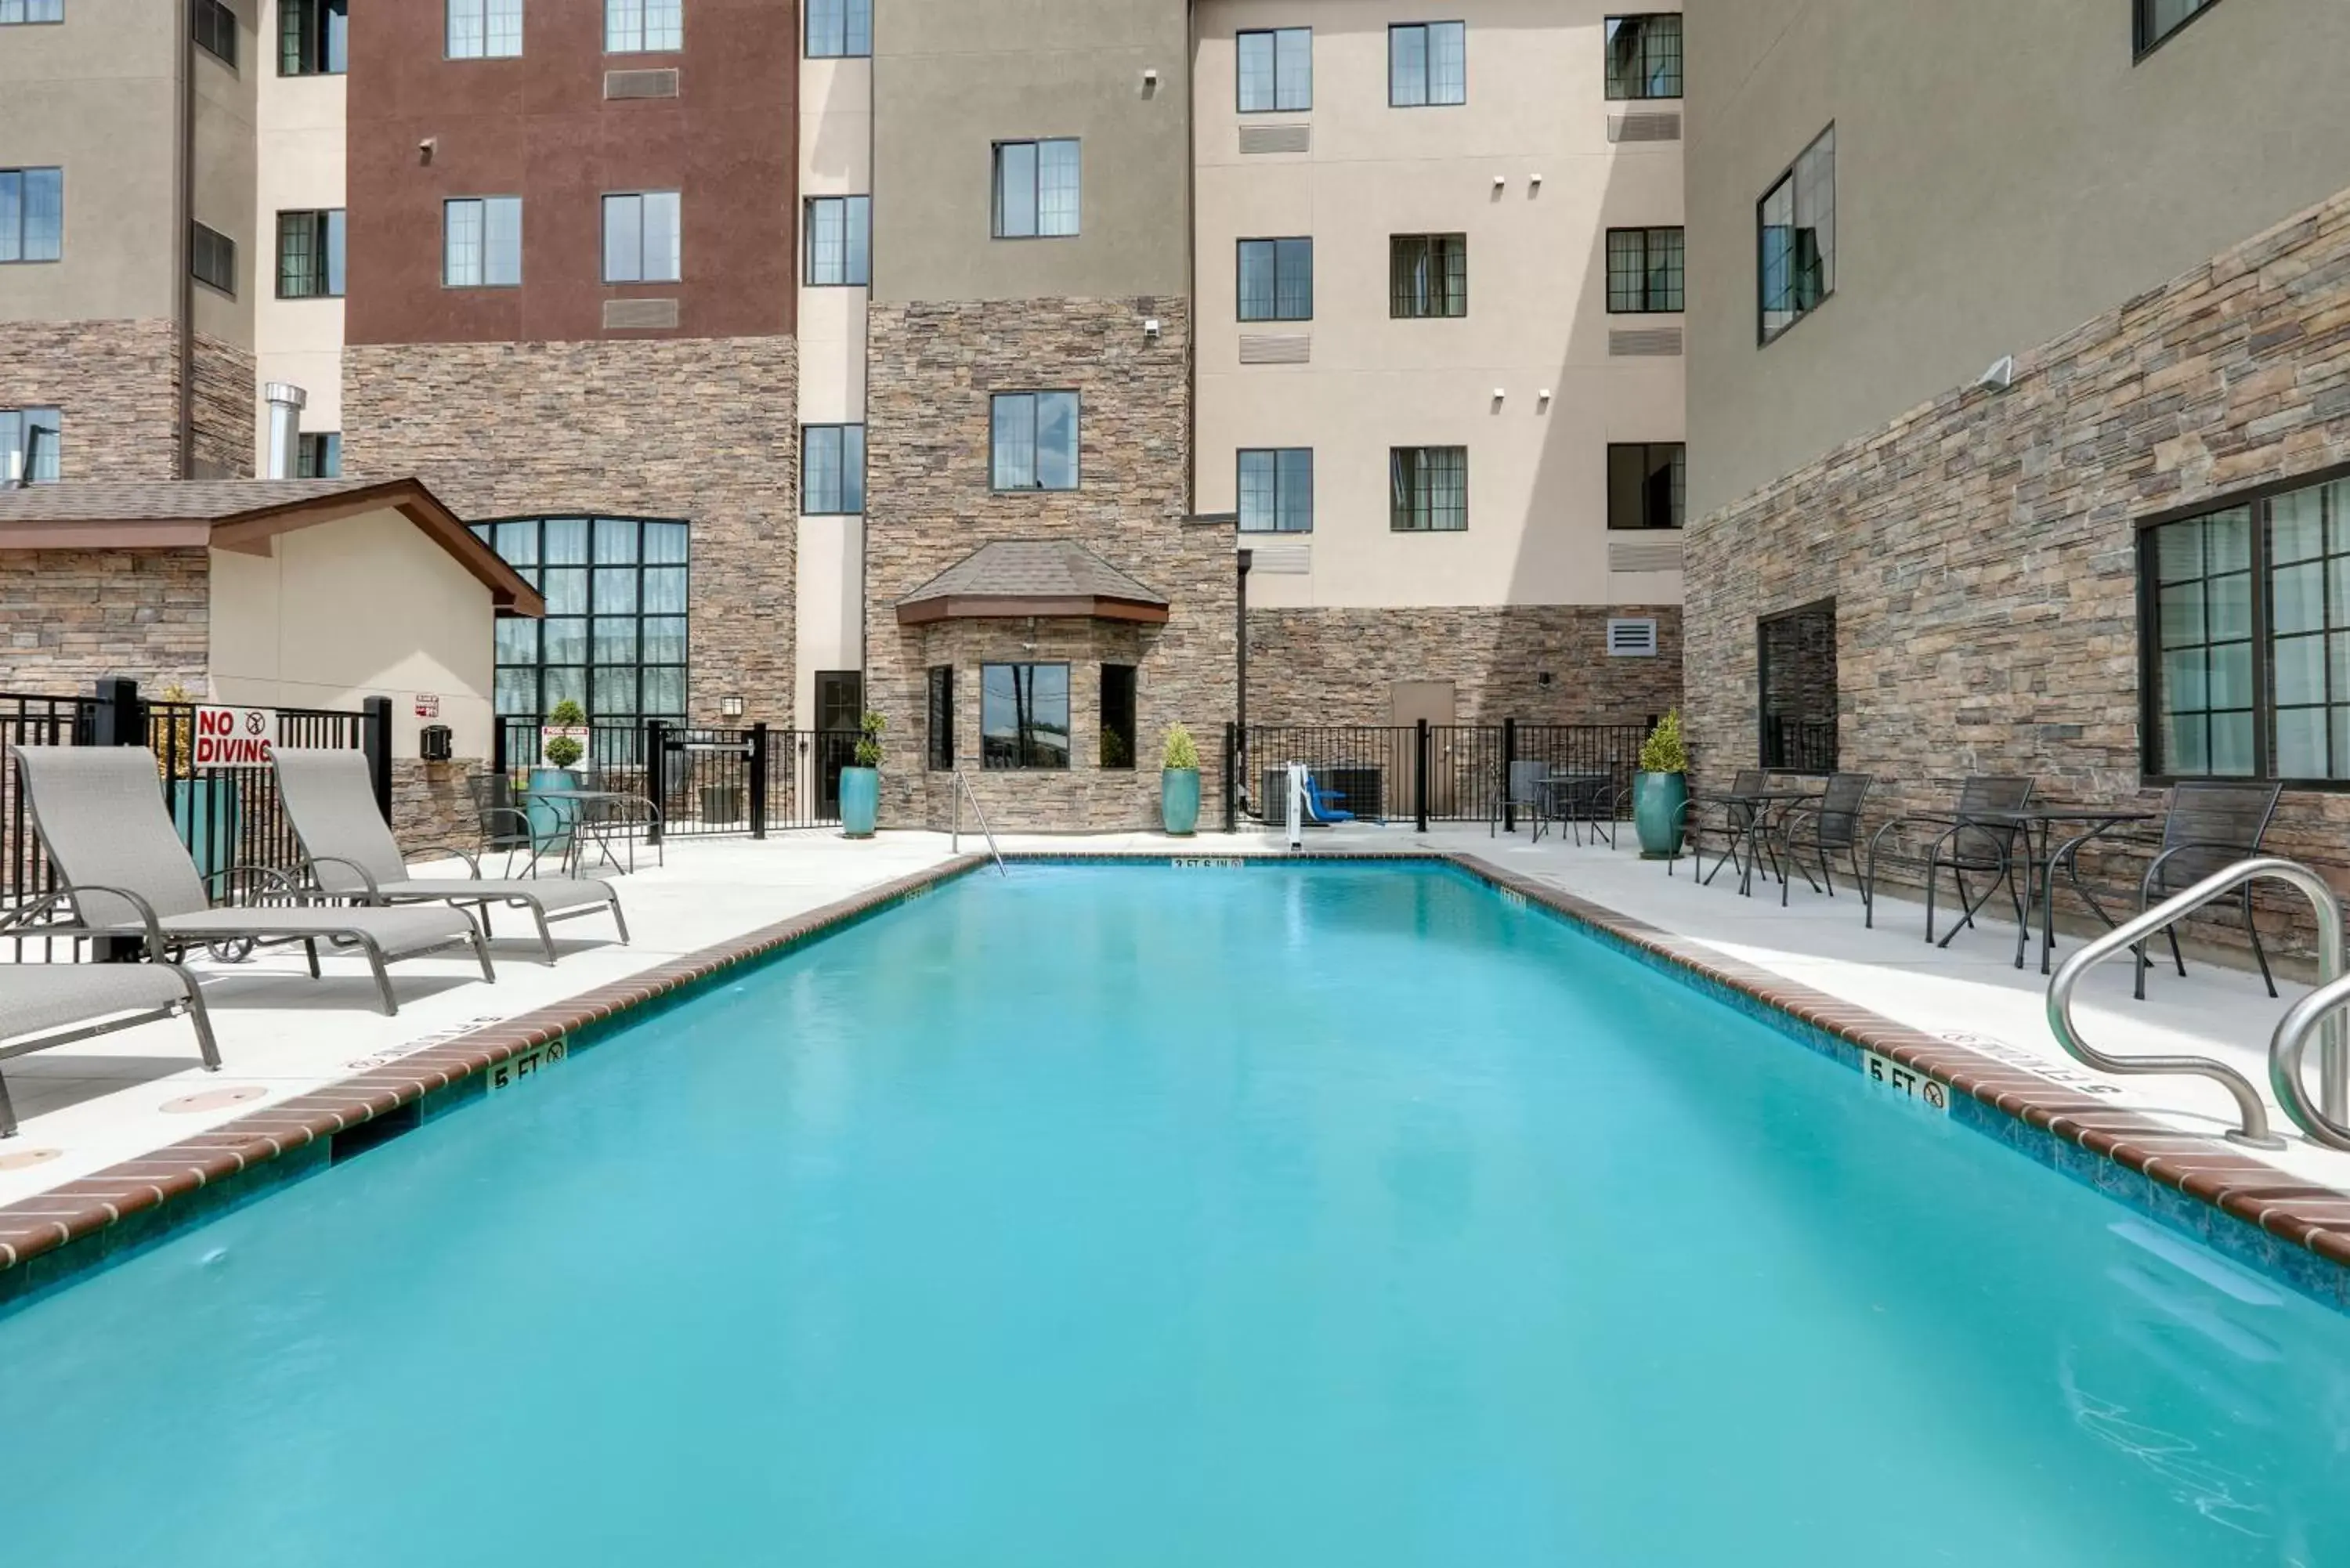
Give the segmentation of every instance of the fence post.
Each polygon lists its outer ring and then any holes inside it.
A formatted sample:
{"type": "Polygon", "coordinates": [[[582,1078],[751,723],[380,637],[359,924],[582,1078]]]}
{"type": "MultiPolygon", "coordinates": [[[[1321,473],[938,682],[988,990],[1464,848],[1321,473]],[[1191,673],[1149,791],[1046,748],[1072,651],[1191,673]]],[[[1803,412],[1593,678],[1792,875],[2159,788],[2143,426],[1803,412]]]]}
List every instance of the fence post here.
{"type": "Polygon", "coordinates": [[[667,816],[665,724],[658,719],[645,721],[643,728],[645,755],[647,760],[646,794],[653,808],[653,816],[647,832],[647,843],[656,845],[662,843],[662,829],[667,816]]]}
{"type": "Polygon", "coordinates": [[[376,803],[382,818],[389,826],[392,821],[392,703],[388,697],[374,694],[362,701],[363,724],[362,742],[371,773],[376,803]]]}
{"type": "Polygon", "coordinates": [[[93,691],[98,703],[94,713],[92,743],[99,745],[135,745],[147,743],[142,721],[142,706],[135,679],[116,677],[99,680],[93,691]]]}
{"type": "Polygon", "coordinates": [[[494,714],[489,762],[489,770],[493,775],[504,776],[508,773],[507,716],[502,714],[494,714]]]}
{"type": "Polygon", "coordinates": [[[750,763],[749,817],[752,837],[762,840],[767,836],[769,727],[764,721],[753,724],[750,733],[750,763]]]}
{"type": "Polygon", "coordinates": [[[1431,766],[1430,725],[1424,717],[1416,722],[1415,741],[1415,821],[1417,833],[1425,834],[1429,827],[1430,776],[1431,766]]]}
{"type": "Polygon", "coordinates": [[[1232,720],[1224,723],[1224,742],[1222,773],[1224,830],[1228,835],[1237,830],[1237,804],[1235,787],[1239,759],[1237,753],[1238,726],[1232,720]]]}
{"type": "Polygon", "coordinates": [[[1505,717],[1503,727],[1501,783],[1503,794],[1503,824],[1504,832],[1515,833],[1513,765],[1516,759],[1516,720],[1513,717],[1505,717]]]}

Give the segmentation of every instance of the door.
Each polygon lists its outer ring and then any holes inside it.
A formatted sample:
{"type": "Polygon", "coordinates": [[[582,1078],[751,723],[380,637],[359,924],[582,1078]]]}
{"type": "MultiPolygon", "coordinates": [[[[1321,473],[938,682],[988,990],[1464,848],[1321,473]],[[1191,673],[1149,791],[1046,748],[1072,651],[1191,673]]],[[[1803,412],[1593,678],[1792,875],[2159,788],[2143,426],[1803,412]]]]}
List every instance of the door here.
{"type": "Polygon", "coordinates": [[[1760,760],[1765,768],[1808,774],[1832,774],[1838,761],[1837,645],[1835,600],[1828,599],[1758,619],[1760,760]]]}
{"type": "Polygon", "coordinates": [[[816,677],[817,803],[819,818],[837,819],[840,814],[840,771],[852,761],[863,711],[862,678],[860,671],[818,671],[816,677]]]}
{"type": "Polygon", "coordinates": [[[1430,726],[1430,776],[1427,798],[1430,819],[1455,815],[1458,805],[1451,755],[1457,711],[1455,687],[1451,681],[1398,681],[1391,685],[1391,722],[1400,730],[1413,732],[1398,735],[1399,797],[1387,804],[1386,811],[1398,817],[1415,816],[1419,797],[1416,726],[1423,720],[1430,726]]]}

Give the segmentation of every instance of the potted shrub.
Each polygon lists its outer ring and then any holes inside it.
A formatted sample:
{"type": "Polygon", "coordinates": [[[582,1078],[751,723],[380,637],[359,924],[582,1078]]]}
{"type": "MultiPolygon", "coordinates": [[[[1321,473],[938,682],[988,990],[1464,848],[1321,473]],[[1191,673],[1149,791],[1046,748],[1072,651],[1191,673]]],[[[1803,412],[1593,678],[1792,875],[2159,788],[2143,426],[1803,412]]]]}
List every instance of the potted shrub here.
{"type": "Polygon", "coordinates": [[[1186,727],[1180,722],[1168,729],[1162,744],[1162,822],[1165,832],[1174,836],[1191,836],[1196,830],[1201,801],[1198,746],[1186,727]]]}
{"type": "Polygon", "coordinates": [[[576,770],[585,754],[586,714],[577,701],[567,698],[554,705],[541,729],[542,763],[529,772],[526,811],[534,838],[558,853],[567,851],[569,831],[578,803],[573,799],[543,799],[536,792],[546,790],[577,790],[583,782],[576,770]]]}
{"type": "Polygon", "coordinates": [[[1683,832],[1683,809],[1688,798],[1686,781],[1688,755],[1678,708],[1669,711],[1655,726],[1640,746],[1638,770],[1634,781],[1634,815],[1637,835],[1644,858],[1674,858],[1678,854],[1683,832]]]}
{"type": "Polygon", "coordinates": [[[859,839],[872,837],[876,832],[879,793],[879,769],[883,756],[882,736],[886,729],[886,718],[880,712],[868,711],[862,716],[859,736],[854,746],[853,764],[841,768],[839,793],[845,836],[859,839]]]}
{"type": "MultiPolygon", "coordinates": [[[[170,805],[175,828],[210,891],[222,891],[211,879],[237,862],[236,846],[241,841],[241,794],[239,778],[233,769],[197,774],[192,765],[194,715],[192,710],[183,716],[173,714],[164,727],[168,742],[166,755],[160,760],[171,790],[170,805]]],[[[181,684],[172,683],[161,690],[160,701],[173,704],[194,704],[199,700],[181,684]]]]}

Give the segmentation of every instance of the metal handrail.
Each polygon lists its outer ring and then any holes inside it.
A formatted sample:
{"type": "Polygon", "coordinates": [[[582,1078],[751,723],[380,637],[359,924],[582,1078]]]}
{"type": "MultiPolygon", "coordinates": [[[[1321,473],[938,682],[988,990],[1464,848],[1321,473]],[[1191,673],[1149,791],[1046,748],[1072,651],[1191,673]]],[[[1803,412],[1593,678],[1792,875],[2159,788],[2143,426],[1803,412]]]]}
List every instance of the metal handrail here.
{"type": "Polygon", "coordinates": [[[969,800],[999,874],[1008,877],[1008,869],[999,850],[981,806],[962,770],[959,766],[952,771],[952,787],[951,791],[953,805],[951,826],[951,853],[960,854],[960,815],[962,801],[969,800]]]}
{"type": "Polygon", "coordinates": [[[2323,984],[2289,1008],[2272,1038],[2269,1061],[2271,1084],[2281,1106],[2314,1141],[2334,1149],[2350,1151],[2350,1086],[2343,1043],[2343,1021],[2337,1010],[2350,1001],[2350,976],[2339,976],[2323,984]],[[2320,1104],[2311,1104],[2303,1081],[2302,1065],[2313,1027],[2322,1022],[2324,1031],[2320,1061],[2320,1104]]]}
{"type": "MultiPolygon", "coordinates": [[[[2246,859],[2226,867],[2087,943],[2061,965],[2047,989],[2046,1014],[2058,1043],[2069,1054],[2094,1069],[2116,1075],[2177,1074],[2207,1076],[2225,1087],[2238,1106],[2242,1126],[2225,1134],[2232,1141],[2267,1148],[2283,1147],[2283,1140],[2270,1131],[2266,1108],[2252,1083],[2233,1069],[2210,1058],[2181,1055],[2110,1057],[2082,1041],[2072,1015],[2074,989],[2088,969],[2124,949],[2135,949],[2205,905],[2257,879],[2282,880],[2310,898],[2319,930],[2320,995],[2334,991],[2344,973],[2344,921],[2332,888],[2313,868],[2278,857],[2246,859]]],[[[2288,1027],[2298,1023],[2302,1036],[2324,1008],[2309,1009],[2315,994],[2289,1010],[2271,1047],[2271,1079],[2287,1113],[2319,1142],[2331,1142],[2328,1133],[2303,1117],[2306,1106],[2296,1076],[2289,1093],[2278,1075],[2288,1027]]],[[[2328,1019],[2322,1093],[2329,1106],[2345,1090],[2339,1021],[2328,1019]]],[[[2297,1067],[2301,1042],[2295,1041],[2292,1061],[2297,1067]]]]}

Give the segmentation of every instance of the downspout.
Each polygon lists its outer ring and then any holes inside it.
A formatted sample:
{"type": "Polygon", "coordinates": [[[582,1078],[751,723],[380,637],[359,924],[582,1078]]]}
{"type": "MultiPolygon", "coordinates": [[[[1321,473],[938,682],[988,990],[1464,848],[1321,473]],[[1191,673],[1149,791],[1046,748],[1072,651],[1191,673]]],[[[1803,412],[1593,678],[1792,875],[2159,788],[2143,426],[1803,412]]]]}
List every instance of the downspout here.
{"type": "Polygon", "coordinates": [[[193,478],[193,357],[192,192],[194,180],[195,99],[192,80],[192,0],[181,0],[173,8],[176,21],[174,88],[178,122],[179,155],[174,185],[173,213],[178,244],[168,252],[178,257],[176,287],[177,388],[176,474],[182,480],[193,478]]]}

